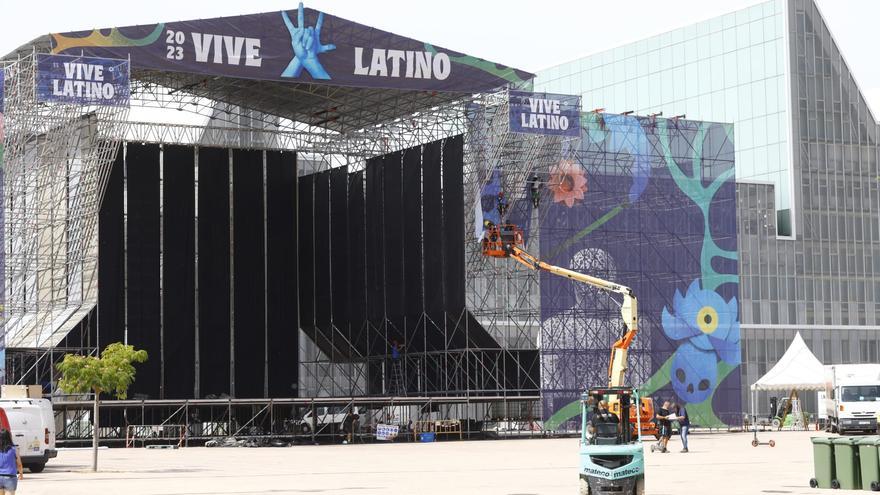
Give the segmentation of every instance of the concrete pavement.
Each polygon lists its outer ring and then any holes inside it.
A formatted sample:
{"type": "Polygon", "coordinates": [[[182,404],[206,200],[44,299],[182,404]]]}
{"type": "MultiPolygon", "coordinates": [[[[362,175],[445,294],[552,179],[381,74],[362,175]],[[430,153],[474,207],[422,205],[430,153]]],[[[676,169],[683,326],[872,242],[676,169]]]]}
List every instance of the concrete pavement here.
{"type": "MultiPolygon", "coordinates": [[[[427,444],[414,443],[299,446],[284,448],[189,448],[176,450],[112,449],[100,451],[99,473],[90,473],[90,450],[62,451],[41,474],[26,473],[18,494],[93,494],[97,493],[198,495],[203,494],[297,494],[306,493],[335,494],[505,494],[573,495],[577,493],[577,438],[482,441],[452,441],[427,444]]],[[[691,453],[681,455],[677,437],[671,443],[673,452],[665,454],[647,452],[647,492],[655,495],[701,493],[720,495],[773,493],[818,494],[828,491],[808,488],[812,472],[811,437],[815,432],[761,432],[761,440],[775,439],[776,448],[750,446],[751,434],[691,434],[691,453]]]]}

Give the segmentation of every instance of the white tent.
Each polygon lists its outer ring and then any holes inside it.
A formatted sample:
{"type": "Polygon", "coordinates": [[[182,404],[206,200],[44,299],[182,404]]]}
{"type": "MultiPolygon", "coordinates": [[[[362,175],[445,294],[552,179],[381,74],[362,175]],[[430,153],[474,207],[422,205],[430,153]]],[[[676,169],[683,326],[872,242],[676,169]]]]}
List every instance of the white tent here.
{"type": "Polygon", "coordinates": [[[824,366],[811,352],[798,332],[790,346],[772,369],[751,386],[752,391],[775,391],[790,390],[811,391],[824,390],[825,386],[824,366]]]}

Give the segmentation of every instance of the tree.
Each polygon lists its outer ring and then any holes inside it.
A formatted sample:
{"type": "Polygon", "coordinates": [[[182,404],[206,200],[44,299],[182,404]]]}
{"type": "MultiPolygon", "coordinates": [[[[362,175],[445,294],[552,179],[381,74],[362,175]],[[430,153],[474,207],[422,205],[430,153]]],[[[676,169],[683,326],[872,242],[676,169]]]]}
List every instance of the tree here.
{"type": "Polygon", "coordinates": [[[132,363],[143,363],[149,358],[145,350],[137,350],[132,346],[117,342],[111,344],[106,347],[100,357],[68,354],[58,366],[58,370],[62,377],[58,386],[67,393],[94,393],[93,442],[93,471],[97,471],[98,436],[99,426],[98,413],[101,393],[108,393],[119,399],[125,399],[129,387],[135,378],[135,369],[132,363]]]}

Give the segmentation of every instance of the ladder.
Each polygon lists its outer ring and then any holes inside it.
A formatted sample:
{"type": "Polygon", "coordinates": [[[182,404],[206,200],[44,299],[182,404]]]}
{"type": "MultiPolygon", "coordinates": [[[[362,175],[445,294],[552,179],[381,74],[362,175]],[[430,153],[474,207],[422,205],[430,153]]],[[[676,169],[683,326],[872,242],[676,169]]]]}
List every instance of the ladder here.
{"type": "Polygon", "coordinates": [[[401,361],[400,359],[392,359],[391,364],[391,377],[388,390],[389,395],[396,396],[406,396],[406,388],[404,384],[401,361]]]}
{"type": "Polygon", "coordinates": [[[791,410],[790,414],[794,416],[791,422],[791,430],[798,431],[806,431],[806,425],[804,421],[804,416],[801,409],[799,398],[795,397],[791,399],[791,410]]]}

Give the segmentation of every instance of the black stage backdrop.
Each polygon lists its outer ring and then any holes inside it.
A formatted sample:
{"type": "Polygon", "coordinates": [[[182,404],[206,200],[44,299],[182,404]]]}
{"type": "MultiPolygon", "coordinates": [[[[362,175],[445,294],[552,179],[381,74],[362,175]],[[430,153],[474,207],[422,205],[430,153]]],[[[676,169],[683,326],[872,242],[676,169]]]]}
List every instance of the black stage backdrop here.
{"type": "Polygon", "coordinates": [[[263,152],[258,150],[233,150],[233,235],[234,353],[234,388],[236,397],[247,398],[263,397],[266,367],[265,284],[264,215],[263,192],[263,152]]]}
{"type": "Polygon", "coordinates": [[[384,249],[382,185],[383,165],[384,161],[382,157],[367,160],[366,171],[366,238],[367,309],[367,315],[369,327],[369,355],[385,355],[387,348],[385,334],[385,286],[384,249]]]}
{"type": "Polygon", "coordinates": [[[404,325],[404,294],[403,259],[404,255],[403,242],[403,206],[402,202],[401,153],[397,152],[385,155],[383,162],[383,212],[385,272],[385,313],[388,325],[387,334],[388,343],[395,340],[402,344],[405,340],[404,325]]]}
{"type": "Polygon", "coordinates": [[[267,299],[268,397],[293,397],[297,396],[298,372],[298,350],[297,247],[297,173],[296,154],[289,152],[268,151],[266,157],[267,193],[266,197],[267,215],[267,299]]]}
{"type": "Polygon", "coordinates": [[[423,248],[422,243],[422,213],[421,170],[422,166],[421,147],[406,149],[403,155],[403,184],[402,191],[403,235],[403,250],[404,308],[406,335],[406,348],[411,351],[423,351],[425,347],[423,290],[422,261],[423,248]]]}
{"type": "Polygon", "coordinates": [[[298,270],[299,278],[299,309],[300,313],[299,322],[300,326],[308,336],[317,341],[315,327],[315,265],[314,256],[315,246],[313,209],[314,205],[314,189],[315,175],[307,175],[299,179],[298,190],[298,235],[299,251],[298,260],[299,266],[298,270]]]}
{"type": "Polygon", "coordinates": [[[465,287],[464,230],[463,226],[464,208],[463,185],[463,167],[459,164],[463,163],[463,140],[461,135],[443,141],[443,202],[444,230],[443,251],[446,258],[444,264],[446,307],[450,316],[455,322],[465,307],[465,287]]]}
{"type": "MultiPolygon", "coordinates": [[[[333,361],[345,361],[360,355],[379,357],[388,356],[392,340],[405,345],[406,352],[476,349],[470,369],[481,370],[502,362],[507,375],[495,377],[495,387],[513,388],[532,379],[531,389],[537,388],[536,352],[504,351],[465,307],[463,137],[455,137],[368,159],[364,171],[349,174],[344,167],[305,176],[300,179],[300,285],[301,325],[333,361]],[[526,364],[527,376],[520,376],[515,361],[526,364]],[[315,306],[314,315],[306,307],[315,306]],[[314,269],[314,275],[301,272],[314,269]],[[306,197],[314,189],[314,198],[306,197]]],[[[464,387],[466,381],[476,377],[447,377],[432,359],[419,364],[427,382],[423,384],[427,392],[442,391],[442,387],[464,387]]],[[[383,393],[383,360],[371,359],[367,373],[368,394],[383,393]]]]}
{"type": "Polygon", "coordinates": [[[330,220],[329,224],[330,228],[331,310],[335,347],[341,354],[342,359],[352,358],[351,338],[348,309],[349,303],[349,274],[348,254],[350,247],[348,237],[347,193],[348,185],[348,167],[339,167],[333,169],[330,174],[330,220]]]}
{"type": "Polygon", "coordinates": [[[427,321],[426,329],[427,343],[427,350],[432,351],[445,349],[445,341],[443,331],[445,324],[444,274],[445,270],[443,251],[444,244],[442,195],[441,180],[441,142],[437,141],[424,145],[423,160],[423,205],[425,257],[424,262],[424,293],[427,321]]]}
{"type": "Polygon", "coordinates": [[[163,310],[164,362],[166,371],[164,375],[164,397],[172,399],[193,398],[195,379],[194,361],[195,357],[195,262],[194,258],[195,238],[194,216],[195,210],[194,177],[194,148],[185,146],[164,146],[163,158],[163,310]]]}
{"type": "Polygon", "coordinates": [[[198,241],[199,332],[200,393],[202,397],[230,393],[230,259],[229,246],[230,240],[229,223],[229,149],[200,148],[198,160],[198,241]]]}
{"type": "Polygon", "coordinates": [[[96,334],[92,341],[97,343],[101,351],[110,343],[123,341],[125,336],[124,275],[124,250],[125,246],[124,227],[124,189],[123,184],[125,163],[123,150],[119,150],[110,172],[99,214],[99,274],[98,278],[99,288],[98,322],[96,334]]]}
{"type": "Polygon", "coordinates": [[[314,193],[314,253],[315,321],[318,342],[322,343],[320,348],[333,360],[341,359],[333,337],[331,315],[331,297],[330,234],[330,171],[325,171],[315,176],[314,193]]]}
{"type": "Polygon", "coordinates": [[[367,307],[366,254],[366,230],[364,203],[364,171],[349,174],[348,197],[348,220],[349,232],[348,236],[350,248],[348,249],[350,273],[349,286],[349,321],[352,337],[352,341],[357,353],[364,356],[368,354],[367,307]]]}
{"type": "Polygon", "coordinates": [[[159,235],[160,222],[159,209],[159,146],[155,144],[129,144],[127,148],[127,194],[128,216],[127,285],[128,343],[147,351],[149,358],[145,363],[138,365],[138,372],[129,392],[134,397],[155,399],[159,397],[161,365],[161,351],[159,235]]]}
{"type": "Polygon", "coordinates": [[[99,300],[97,310],[79,325],[88,330],[88,339],[101,347],[126,340],[131,345],[148,351],[149,361],[138,365],[131,396],[179,399],[234,393],[238,397],[291,397],[297,395],[298,368],[297,231],[297,186],[296,155],[288,152],[233,151],[232,178],[230,174],[230,149],[128,143],[112,165],[99,216],[99,300]],[[230,322],[231,295],[234,299],[234,322],[230,322]],[[230,192],[233,196],[233,219],[230,223],[230,192]],[[128,196],[128,216],[124,215],[126,191],[128,196]],[[234,361],[235,377],[230,375],[234,361]],[[200,365],[196,375],[196,356],[200,365]]]}

